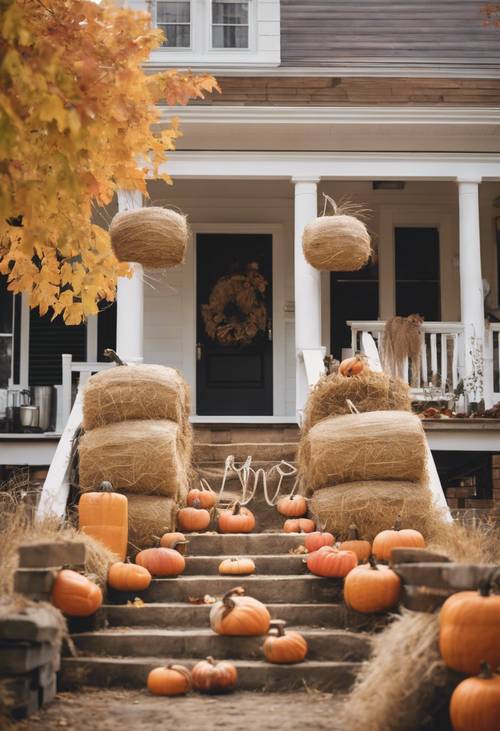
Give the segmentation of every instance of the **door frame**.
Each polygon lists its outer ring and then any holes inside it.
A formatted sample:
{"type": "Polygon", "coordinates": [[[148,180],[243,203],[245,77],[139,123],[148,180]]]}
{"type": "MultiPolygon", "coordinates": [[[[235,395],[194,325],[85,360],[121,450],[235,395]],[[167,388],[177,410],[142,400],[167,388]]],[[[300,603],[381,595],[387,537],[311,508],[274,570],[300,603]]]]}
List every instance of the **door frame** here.
{"type": "MultiPolygon", "coordinates": [[[[285,258],[283,224],[249,223],[231,223],[209,224],[197,223],[191,225],[192,239],[188,247],[182,280],[182,326],[183,358],[185,374],[191,387],[193,407],[193,414],[197,414],[196,405],[196,325],[197,291],[196,270],[197,234],[226,234],[264,234],[272,236],[272,265],[273,279],[272,284],[273,328],[273,416],[281,416],[285,414],[285,294],[285,258]]],[[[227,416],[227,422],[234,422],[243,417],[227,416]]],[[[204,415],[203,419],[208,421],[211,417],[204,415]]],[[[220,421],[226,417],[219,416],[216,421],[220,421]]],[[[263,420],[270,417],[262,416],[263,420]]]]}

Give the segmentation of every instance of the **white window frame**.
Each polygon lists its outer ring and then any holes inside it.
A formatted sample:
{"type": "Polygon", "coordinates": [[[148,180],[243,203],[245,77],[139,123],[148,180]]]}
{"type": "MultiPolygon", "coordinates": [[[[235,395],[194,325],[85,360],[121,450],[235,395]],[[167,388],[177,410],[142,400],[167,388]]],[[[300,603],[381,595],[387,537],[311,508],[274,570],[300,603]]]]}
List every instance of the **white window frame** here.
{"type": "Polygon", "coordinates": [[[235,54],[235,52],[239,54],[244,53],[255,52],[256,48],[256,9],[257,3],[253,0],[218,0],[226,3],[237,2],[246,2],[248,6],[248,47],[214,47],[213,42],[213,8],[214,0],[209,0],[208,39],[208,52],[235,54]]]}
{"type": "MultiPolygon", "coordinates": [[[[11,332],[0,332],[0,339],[4,340],[10,338],[11,346],[10,373],[10,375],[7,382],[7,386],[4,388],[9,388],[13,384],[14,366],[14,328],[15,324],[16,304],[15,299],[12,293],[12,317],[11,332]]],[[[1,390],[5,387],[0,386],[1,390]]]]}
{"type": "Polygon", "coordinates": [[[159,2],[169,3],[183,1],[189,2],[190,10],[190,20],[189,24],[190,32],[190,42],[189,46],[169,46],[167,37],[167,45],[161,47],[161,51],[168,51],[178,53],[192,53],[193,49],[194,22],[193,11],[193,0],[154,0],[151,10],[152,20],[154,27],[158,28],[157,15],[157,6],[159,2]]]}

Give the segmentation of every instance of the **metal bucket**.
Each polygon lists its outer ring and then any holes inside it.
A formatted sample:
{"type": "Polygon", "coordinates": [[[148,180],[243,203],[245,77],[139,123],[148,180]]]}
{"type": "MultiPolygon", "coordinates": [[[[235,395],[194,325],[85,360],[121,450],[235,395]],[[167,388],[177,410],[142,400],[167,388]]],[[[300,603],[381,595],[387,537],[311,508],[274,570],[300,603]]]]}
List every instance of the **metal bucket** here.
{"type": "Polygon", "coordinates": [[[32,388],[32,404],[38,407],[39,415],[38,426],[44,431],[49,430],[49,427],[53,427],[52,411],[53,407],[53,398],[54,390],[53,386],[36,386],[32,388]]]}
{"type": "Polygon", "coordinates": [[[39,426],[39,410],[37,406],[28,405],[24,405],[19,407],[20,415],[20,423],[21,427],[25,428],[27,427],[31,428],[35,428],[39,426]]]}

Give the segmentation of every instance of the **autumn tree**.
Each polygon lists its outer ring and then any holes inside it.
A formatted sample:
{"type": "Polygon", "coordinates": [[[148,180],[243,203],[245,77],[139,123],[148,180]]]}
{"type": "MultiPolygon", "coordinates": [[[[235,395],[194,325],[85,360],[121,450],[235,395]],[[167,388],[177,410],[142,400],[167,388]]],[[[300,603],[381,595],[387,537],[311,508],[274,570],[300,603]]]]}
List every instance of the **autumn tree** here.
{"type": "Polygon", "coordinates": [[[169,176],[158,171],[180,133],[174,120],[169,128],[154,134],[151,126],[159,119],[158,102],[178,106],[217,88],[214,77],[170,70],[148,75],[142,65],[163,39],[162,32],[151,27],[150,15],[119,7],[110,0],[98,4],[87,0],[0,0],[0,273],[8,275],[9,287],[14,293],[28,292],[31,307],[38,307],[42,316],[51,308],[55,316],[62,314],[67,324],[76,324],[97,311],[99,300],[114,301],[117,275],[127,275],[128,267],[118,262],[112,252],[107,230],[92,223],[92,207],[109,205],[117,189],[137,189],[146,195],[146,167],[137,161],[148,161],[149,173],[170,183],[169,176]]]}

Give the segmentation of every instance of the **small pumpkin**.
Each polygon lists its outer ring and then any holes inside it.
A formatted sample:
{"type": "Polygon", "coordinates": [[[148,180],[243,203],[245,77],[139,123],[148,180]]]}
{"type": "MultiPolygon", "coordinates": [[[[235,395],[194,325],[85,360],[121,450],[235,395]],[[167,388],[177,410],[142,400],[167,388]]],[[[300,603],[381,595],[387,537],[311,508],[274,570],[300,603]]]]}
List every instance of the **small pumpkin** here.
{"type": "Polygon", "coordinates": [[[271,628],[276,628],[277,634],[268,636],[264,642],[263,649],[266,658],[269,662],[277,664],[289,664],[302,662],[306,657],[308,650],[307,642],[301,634],[295,631],[291,631],[285,632],[284,628],[287,623],[281,620],[273,620],[271,623],[271,628]]]}
{"type": "Polygon", "coordinates": [[[191,690],[191,674],[185,666],[174,664],[168,666],[155,668],[150,671],[147,680],[147,688],[153,695],[170,696],[184,695],[191,690]]]}
{"type": "Polygon", "coordinates": [[[248,575],[254,573],[255,569],[255,564],[253,560],[249,558],[238,558],[234,557],[225,559],[219,564],[219,573],[222,575],[248,575]]]}
{"type": "Polygon", "coordinates": [[[276,506],[279,513],[287,517],[301,517],[306,515],[308,508],[306,498],[301,495],[294,495],[290,494],[279,499],[276,506]]]}
{"type": "Polygon", "coordinates": [[[146,549],[138,553],[135,560],[138,565],[144,567],[154,576],[165,577],[181,575],[185,569],[185,558],[176,550],[174,545],[174,548],[162,548],[164,547],[146,549]]]}
{"type": "Polygon", "coordinates": [[[482,662],[480,675],[468,678],[460,683],[455,689],[451,697],[449,710],[453,731],[497,731],[500,717],[500,675],[493,674],[488,663],[482,662]]]}
{"type": "Polygon", "coordinates": [[[185,555],[189,541],[188,541],[183,533],[179,532],[170,532],[162,535],[159,542],[159,546],[166,548],[171,548],[175,547],[175,550],[184,555],[185,555]]]}
{"type": "Polygon", "coordinates": [[[359,355],[355,355],[355,356],[345,359],[340,363],[339,370],[339,374],[343,376],[348,377],[359,375],[363,373],[365,369],[365,362],[364,358],[359,355]]]}
{"type": "Polygon", "coordinates": [[[213,490],[206,488],[205,489],[191,488],[187,494],[186,502],[188,506],[191,506],[209,510],[213,508],[217,502],[217,495],[213,490]]]}
{"type": "Polygon", "coordinates": [[[378,561],[387,561],[391,559],[391,555],[392,549],[396,547],[415,548],[425,548],[426,544],[425,539],[419,531],[412,529],[401,529],[401,522],[399,516],[395,522],[393,529],[385,530],[377,534],[373,542],[372,551],[378,561]]]}
{"type": "Polygon", "coordinates": [[[128,500],[126,496],[113,491],[112,484],[108,481],[103,481],[97,490],[85,493],[81,496],[78,506],[78,513],[79,527],[82,532],[96,539],[108,548],[120,560],[126,558],[128,537],[128,500]]]}
{"type": "Polygon", "coordinates": [[[309,554],[306,561],[308,569],[317,576],[335,578],[344,578],[353,569],[357,566],[358,562],[357,556],[351,551],[340,551],[334,547],[324,546],[313,553],[309,554]]]}
{"type": "Polygon", "coordinates": [[[348,607],[362,613],[375,613],[387,611],[396,607],[399,601],[401,590],[401,580],[395,572],[386,566],[378,565],[374,557],[370,556],[369,563],[355,567],[345,576],[344,589],[344,600],[348,607]]]}
{"type": "Polygon", "coordinates": [[[355,524],[350,524],[347,540],[340,543],[340,550],[351,550],[357,555],[359,563],[368,560],[372,552],[372,547],[369,541],[365,540],[360,540],[357,527],[355,524]]]}
{"type": "Polygon", "coordinates": [[[220,693],[232,691],[236,685],[237,679],[237,669],[231,662],[225,661],[216,662],[213,658],[209,656],[204,660],[197,663],[192,670],[192,677],[193,687],[203,693],[220,693]]]}
{"type": "Polygon", "coordinates": [[[206,530],[210,523],[211,518],[208,510],[201,508],[201,504],[195,500],[192,506],[183,508],[177,512],[177,521],[180,528],[188,532],[198,532],[206,530]]]}
{"type": "Polygon", "coordinates": [[[102,605],[103,598],[101,589],[93,582],[86,577],[72,570],[64,569],[59,572],[54,583],[51,594],[51,600],[54,606],[61,610],[65,615],[76,617],[86,617],[95,613],[102,605]]]}
{"type": "Polygon", "coordinates": [[[486,662],[495,669],[500,665],[500,595],[491,594],[489,582],[482,582],[478,592],[466,591],[454,594],[445,601],[441,608],[439,618],[439,645],[442,658],[446,665],[455,670],[470,675],[475,675],[479,672],[481,662],[486,662]]]}
{"type": "Polygon", "coordinates": [[[249,533],[255,528],[255,518],[252,512],[247,508],[241,506],[239,502],[236,502],[232,509],[225,510],[220,513],[218,520],[218,528],[221,533],[249,533]]]}
{"type": "Polygon", "coordinates": [[[306,535],[304,542],[305,547],[310,554],[323,546],[333,546],[335,542],[335,536],[329,532],[315,531],[306,535]]]}
{"type": "Polygon", "coordinates": [[[119,562],[115,562],[110,568],[108,572],[107,581],[111,588],[121,591],[140,591],[148,588],[152,579],[151,573],[143,566],[131,563],[119,562]]]}
{"type": "Polygon", "coordinates": [[[316,526],[314,521],[310,519],[306,518],[293,518],[285,520],[283,527],[284,532],[289,533],[311,533],[315,530],[316,526]]]}
{"type": "Polygon", "coordinates": [[[270,615],[265,605],[252,597],[245,596],[245,590],[241,587],[236,587],[226,593],[220,601],[213,605],[210,612],[210,624],[213,631],[220,635],[239,636],[259,636],[267,633],[270,625],[270,615]]]}

